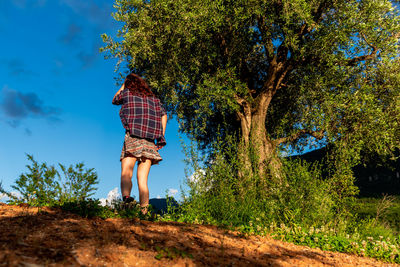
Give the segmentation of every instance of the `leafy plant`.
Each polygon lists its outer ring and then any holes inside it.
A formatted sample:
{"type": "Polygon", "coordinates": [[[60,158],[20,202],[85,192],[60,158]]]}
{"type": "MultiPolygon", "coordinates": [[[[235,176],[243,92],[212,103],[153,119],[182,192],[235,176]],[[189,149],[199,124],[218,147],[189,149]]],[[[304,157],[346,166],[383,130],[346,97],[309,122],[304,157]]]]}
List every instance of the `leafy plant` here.
{"type": "Polygon", "coordinates": [[[98,184],[98,178],[93,168],[85,171],[83,163],[79,163],[74,166],[69,166],[67,169],[64,165],[60,164],[59,165],[65,178],[61,178],[60,174],[58,172],[59,180],[63,181],[62,188],[62,194],[60,198],[60,202],[63,202],[64,200],[71,201],[78,200],[76,201],[81,201],[91,196],[95,193],[96,188],[92,187],[96,184],[98,184]]]}
{"type": "Polygon", "coordinates": [[[27,165],[28,171],[20,175],[15,184],[11,186],[20,196],[7,192],[1,187],[0,192],[8,196],[10,204],[26,203],[33,206],[52,206],[61,204],[72,201],[81,201],[94,194],[95,186],[98,182],[98,177],[94,169],[84,169],[84,163],[79,163],[68,168],[60,164],[59,165],[64,176],[62,177],[59,172],[54,166],[50,166],[45,163],[39,163],[34,159],[32,155],[27,155],[30,165],[27,165]]]}
{"type": "Polygon", "coordinates": [[[298,159],[282,159],[282,170],[285,175],[281,184],[272,183],[266,183],[256,175],[250,176],[244,180],[236,179],[237,169],[241,169],[241,163],[237,158],[236,149],[237,145],[231,140],[227,140],[213,150],[212,157],[203,156],[192,146],[185,148],[189,164],[187,172],[187,189],[183,196],[184,200],[179,209],[170,209],[168,214],[164,215],[160,220],[185,222],[217,225],[241,231],[246,234],[268,234],[276,238],[302,245],[334,251],[347,252],[373,257],[391,262],[400,262],[399,255],[400,236],[392,229],[386,226],[383,219],[392,212],[388,205],[393,199],[376,200],[370,217],[361,218],[355,210],[362,212],[360,205],[366,205],[368,201],[363,202],[354,198],[342,198],[342,201],[337,201],[337,180],[323,178],[322,171],[324,165],[308,163],[298,159]],[[376,219],[377,209],[379,221],[376,219]]]}
{"type": "Polygon", "coordinates": [[[160,260],[163,258],[171,259],[175,259],[176,257],[187,258],[185,257],[192,258],[193,258],[192,254],[190,254],[184,251],[178,249],[174,247],[170,248],[169,247],[163,248],[156,246],[157,255],[154,257],[158,260],[160,260]]]}

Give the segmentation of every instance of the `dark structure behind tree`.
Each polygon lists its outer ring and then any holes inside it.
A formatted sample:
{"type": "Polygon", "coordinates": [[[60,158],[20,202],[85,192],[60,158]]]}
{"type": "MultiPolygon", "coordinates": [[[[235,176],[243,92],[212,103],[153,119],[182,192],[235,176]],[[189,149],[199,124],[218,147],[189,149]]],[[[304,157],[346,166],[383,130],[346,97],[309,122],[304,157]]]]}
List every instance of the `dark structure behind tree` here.
{"type": "MultiPolygon", "coordinates": [[[[389,159],[384,161],[378,157],[372,158],[363,164],[359,164],[354,167],[353,170],[355,178],[355,185],[360,189],[359,196],[362,197],[379,197],[384,194],[395,195],[400,195],[400,150],[395,153],[398,158],[394,160],[389,159]]],[[[323,148],[315,150],[296,156],[291,157],[293,158],[300,158],[309,162],[322,162],[327,152],[327,148],[323,148]]]]}

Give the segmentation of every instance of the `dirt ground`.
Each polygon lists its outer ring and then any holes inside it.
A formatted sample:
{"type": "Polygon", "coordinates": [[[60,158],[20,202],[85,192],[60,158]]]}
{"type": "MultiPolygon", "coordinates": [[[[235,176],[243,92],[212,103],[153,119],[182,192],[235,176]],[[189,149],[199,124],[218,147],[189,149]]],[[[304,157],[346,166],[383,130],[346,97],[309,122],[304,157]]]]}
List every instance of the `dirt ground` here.
{"type": "Polygon", "coordinates": [[[0,266],[23,266],[27,267],[48,266],[399,266],[392,264],[386,264],[373,259],[340,253],[328,252],[274,240],[272,238],[255,236],[246,237],[238,233],[229,231],[212,226],[193,225],[178,223],[152,222],[135,219],[108,219],[104,220],[99,218],[87,219],[58,210],[43,208],[38,213],[38,208],[22,206],[12,206],[0,203],[0,266]]]}

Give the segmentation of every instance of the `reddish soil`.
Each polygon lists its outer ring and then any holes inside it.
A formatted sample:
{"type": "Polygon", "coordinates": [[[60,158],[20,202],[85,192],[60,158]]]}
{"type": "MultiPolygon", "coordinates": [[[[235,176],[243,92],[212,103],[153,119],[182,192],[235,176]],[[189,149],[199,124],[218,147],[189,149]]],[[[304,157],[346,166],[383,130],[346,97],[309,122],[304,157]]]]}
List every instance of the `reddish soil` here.
{"type": "Polygon", "coordinates": [[[28,267],[45,266],[326,266],[395,266],[372,259],[345,254],[319,250],[274,240],[270,237],[250,236],[244,236],[239,233],[220,229],[214,226],[193,225],[180,223],[150,222],[137,219],[108,219],[104,220],[99,218],[87,219],[58,210],[45,208],[40,209],[24,206],[12,206],[0,203],[0,266],[24,266],[28,267]]]}

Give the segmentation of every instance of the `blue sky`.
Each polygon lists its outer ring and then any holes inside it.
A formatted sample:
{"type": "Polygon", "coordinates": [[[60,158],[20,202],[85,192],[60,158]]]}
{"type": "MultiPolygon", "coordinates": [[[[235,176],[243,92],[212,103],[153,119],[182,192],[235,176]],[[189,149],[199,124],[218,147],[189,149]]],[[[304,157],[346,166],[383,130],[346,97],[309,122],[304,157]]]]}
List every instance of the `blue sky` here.
{"type": "MultiPolygon", "coordinates": [[[[26,153],[32,154],[37,161],[55,165],[59,163],[67,165],[83,162],[87,168],[96,168],[100,181],[95,197],[99,198],[106,197],[109,191],[120,185],[120,166],[119,157],[123,143],[124,131],[118,116],[119,107],[113,106],[111,100],[118,88],[114,79],[115,60],[104,60],[104,55],[98,51],[103,44],[100,36],[103,32],[113,37],[120,26],[110,17],[113,10],[113,0],[0,0],[0,34],[3,40],[0,45],[0,180],[7,191],[21,173],[26,171],[27,160],[26,153]]],[[[149,181],[150,197],[165,196],[166,190],[179,189],[185,178],[183,156],[176,120],[169,120],[166,135],[168,145],[160,151],[164,159],[159,166],[153,166],[150,172],[149,181]]],[[[134,179],[133,195],[138,196],[136,183],[134,179]]]]}

